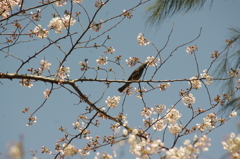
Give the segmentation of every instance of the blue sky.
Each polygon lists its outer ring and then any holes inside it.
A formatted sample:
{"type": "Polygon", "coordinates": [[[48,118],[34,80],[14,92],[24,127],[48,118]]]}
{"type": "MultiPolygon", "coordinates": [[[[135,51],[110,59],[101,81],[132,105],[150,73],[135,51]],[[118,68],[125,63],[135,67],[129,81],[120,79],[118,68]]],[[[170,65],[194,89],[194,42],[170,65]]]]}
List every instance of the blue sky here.
{"type": "MultiPolygon", "coordinates": [[[[240,1],[234,0],[219,0],[213,2],[211,9],[208,3],[199,11],[182,14],[178,14],[164,21],[161,26],[150,29],[145,26],[144,9],[149,3],[142,5],[132,12],[133,16],[130,20],[126,19],[115,28],[95,41],[89,43],[89,45],[100,44],[105,40],[107,35],[111,36],[111,40],[107,41],[106,46],[113,46],[117,51],[113,54],[108,56],[109,60],[114,60],[116,56],[121,55],[122,57],[121,64],[124,68],[126,73],[125,78],[123,71],[116,65],[111,63],[101,67],[108,70],[111,66],[117,74],[115,79],[120,80],[123,78],[126,80],[130,74],[137,66],[133,68],[128,68],[124,61],[130,57],[139,57],[143,63],[147,56],[156,56],[156,52],[152,45],[143,46],[139,46],[136,39],[139,33],[144,33],[145,38],[153,42],[160,50],[165,44],[174,22],[173,32],[167,47],[160,53],[163,59],[167,58],[170,52],[178,46],[188,42],[197,37],[201,27],[202,29],[201,36],[195,41],[188,45],[197,45],[199,50],[196,54],[200,72],[208,67],[212,60],[209,53],[215,50],[222,51],[229,32],[226,28],[233,27],[239,27],[240,23],[238,18],[240,1]]],[[[28,121],[28,115],[20,112],[26,107],[30,107],[32,112],[40,106],[44,100],[43,92],[46,88],[50,89],[51,85],[40,82],[35,82],[32,88],[21,87],[18,80],[0,80],[3,84],[1,85],[0,130],[0,153],[7,153],[6,145],[10,141],[18,141],[20,135],[24,135],[24,147],[26,151],[26,158],[29,158],[29,149],[38,150],[37,157],[46,158],[51,158],[53,157],[41,154],[41,146],[45,145],[54,152],[55,141],[64,136],[58,129],[60,126],[67,127],[69,132],[73,134],[79,133],[73,129],[72,123],[76,122],[77,116],[85,111],[86,104],[77,105],[80,99],[55,84],[55,89],[46,103],[35,115],[37,116],[37,123],[29,127],[25,126],[28,121]]],[[[154,80],[168,80],[190,78],[197,74],[197,70],[194,58],[185,52],[187,46],[183,46],[173,53],[173,55],[161,68],[155,76],[154,80]]],[[[87,58],[90,67],[97,67],[96,59],[102,56],[107,56],[103,53],[105,48],[88,48],[84,49],[75,49],[63,65],[70,68],[70,79],[75,79],[81,77],[82,73],[80,70],[79,62],[87,58]]],[[[210,150],[202,154],[200,158],[218,159],[226,154],[220,143],[224,138],[232,132],[238,133],[237,126],[239,118],[230,119],[228,123],[215,130],[208,135],[212,140],[210,150]]],[[[155,104],[164,104],[169,108],[179,100],[178,94],[180,90],[189,87],[187,82],[173,82],[168,90],[164,92],[157,90],[144,96],[147,106],[151,107],[155,104]]],[[[134,128],[143,127],[142,118],[140,113],[144,106],[142,101],[133,96],[126,98],[123,114],[128,114],[128,120],[130,125],[134,128]]],[[[45,58],[52,64],[50,73],[54,74],[58,65],[58,60],[62,59],[64,55],[56,46],[48,48],[48,49],[21,69],[19,73],[23,74],[27,73],[26,69],[33,67],[38,69],[40,60],[45,58]]],[[[136,5],[140,1],[134,0],[129,1],[123,0],[121,1],[110,1],[99,13],[96,18],[96,22],[100,19],[105,20],[114,16],[121,14],[123,9],[128,9],[136,5]]],[[[41,40],[34,37],[35,41],[30,42],[17,45],[11,48],[11,53],[24,59],[38,51],[50,42],[46,40],[41,40]]],[[[88,94],[90,100],[94,102],[100,98],[106,86],[104,83],[94,82],[80,82],[76,84],[82,92],[88,94]]],[[[12,73],[18,68],[21,63],[12,57],[3,58],[7,55],[1,52],[0,57],[0,72],[7,72],[12,73]]],[[[206,109],[210,107],[208,97],[205,88],[191,91],[196,98],[196,102],[192,107],[206,109]]],[[[100,107],[103,106],[108,96],[114,96],[121,95],[117,90],[123,83],[112,83],[105,93],[101,101],[96,104],[100,107]]],[[[90,127],[93,136],[111,135],[109,128],[105,123],[112,123],[111,121],[102,121],[100,128],[90,127]]],[[[50,6],[43,11],[40,23],[46,29],[52,17],[51,14],[55,12],[50,6]]],[[[83,39],[83,41],[102,33],[118,21],[117,19],[103,25],[103,29],[99,32],[89,31],[83,39]]],[[[181,121],[185,124],[190,118],[190,110],[180,102],[176,107],[183,115],[181,121]]],[[[128,152],[128,146],[118,148],[118,158],[136,158],[128,152]]],[[[94,14],[96,9],[93,5],[95,1],[89,1],[85,0],[82,4],[86,9],[90,16],[94,14]]],[[[69,38],[58,42],[67,53],[71,47],[69,38]]],[[[213,85],[208,87],[212,98],[219,93],[220,85],[213,85]]],[[[119,106],[108,113],[115,117],[122,109],[124,96],[121,96],[121,100],[119,106]]],[[[77,32],[78,34],[72,38],[76,40],[82,32],[79,23],[72,26],[71,33],[77,32]]],[[[77,10],[82,12],[80,16],[82,24],[86,27],[87,18],[83,10],[76,6],[77,10]]],[[[51,29],[49,37],[54,40],[66,34],[66,29],[63,34],[57,35],[51,29]]],[[[165,136],[166,145],[171,146],[174,136],[169,134],[165,136]]],[[[180,147],[186,138],[192,140],[193,134],[180,139],[175,146],[180,147]]],[[[76,140],[72,143],[80,149],[86,141],[76,140]]],[[[88,78],[95,78],[95,71],[90,70],[84,75],[88,78]]],[[[193,126],[197,123],[201,123],[205,114],[196,119],[189,125],[193,126]]],[[[98,151],[111,153],[113,147],[103,147],[98,151]]],[[[144,79],[148,79],[154,71],[154,68],[149,68],[144,79]]],[[[101,70],[99,72],[98,79],[102,79],[106,78],[106,72],[101,70]]],[[[62,18],[65,8],[57,8],[62,18]]],[[[34,24],[30,24],[24,32],[34,28],[34,24]]],[[[33,6],[35,3],[31,0],[25,7],[33,6]]],[[[154,137],[162,137],[162,132],[157,132],[154,137]]],[[[110,73],[108,79],[114,79],[114,75],[110,73]]],[[[220,109],[218,107],[210,112],[216,112],[220,109]]],[[[2,44],[6,37],[0,39],[2,44]]],[[[85,158],[93,158],[94,154],[85,158]]],[[[42,76],[48,76],[47,71],[42,76]]],[[[23,37],[22,41],[29,38],[23,37]]],[[[213,68],[209,71],[213,74],[213,68]]],[[[202,135],[199,131],[196,135],[202,135]]],[[[159,158],[158,155],[152,158],[159,158]]],[[[137,87],[136,82],[133,86],[137,87]]],[[[146,83],[141,85],[148,86],[146,83]]]]}

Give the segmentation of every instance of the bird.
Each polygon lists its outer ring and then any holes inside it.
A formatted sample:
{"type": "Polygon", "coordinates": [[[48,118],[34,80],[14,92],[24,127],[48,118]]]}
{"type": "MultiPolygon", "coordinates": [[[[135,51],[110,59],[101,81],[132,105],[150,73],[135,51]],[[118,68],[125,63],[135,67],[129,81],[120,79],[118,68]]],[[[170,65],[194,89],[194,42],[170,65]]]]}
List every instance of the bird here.
{"type": "MultiPolygon", "coordinates": [[[[147,66],[148,62],[145,62],[141,64],[138,68],[134,70],[128,79],[128,81],[137,80],[141,77],[145,67],[147,66]]],[[[125,84],[117,90],[120,92],[123,92],[124,89],[128,87],[131,83],[129,82],[125,84]]]]}

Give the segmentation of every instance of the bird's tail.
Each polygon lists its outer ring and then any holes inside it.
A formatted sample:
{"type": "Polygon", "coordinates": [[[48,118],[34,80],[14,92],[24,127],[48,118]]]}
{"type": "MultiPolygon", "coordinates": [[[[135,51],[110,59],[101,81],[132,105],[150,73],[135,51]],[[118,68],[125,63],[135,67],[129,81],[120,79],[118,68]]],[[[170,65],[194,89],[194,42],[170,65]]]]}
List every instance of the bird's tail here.
{"type": "Polygon", "coordinates": [[[130,83],[126,83],[126,84],[119,88],[118,91],[120,92],[124,92],[122,91],[130,85],[130,83]]]}

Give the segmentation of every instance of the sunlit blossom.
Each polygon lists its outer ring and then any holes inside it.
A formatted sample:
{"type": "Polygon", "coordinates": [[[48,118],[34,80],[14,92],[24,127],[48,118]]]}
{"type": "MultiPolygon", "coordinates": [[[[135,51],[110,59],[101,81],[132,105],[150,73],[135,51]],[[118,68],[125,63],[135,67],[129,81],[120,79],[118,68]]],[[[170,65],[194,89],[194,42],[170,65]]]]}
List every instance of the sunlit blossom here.
{"type": "Polygon", "coordinates": [[[76,146],[72,146],[74,145],[64,143],[63,146],[62,144],[63,149],[59,151],[61,152],[63,156],[72,156],[76,154],[77,154],[78,150],[78,149],[74,147],[76,146]]]}
{"type": "Polygon", "coordinates": [[[140,140],[135,140],[137,139],[133,138],[132,138],[130,143],[129,141],[130,146],[130,150],[129,150],[133,155],[137,156],[136,159],[149,159],[149,155],[153,155],[159,153],[163,151],[162,146],[163,148],[164,144],[160,139],[153,140],[145,139],[144,138],[140,140]]]}
{"type": "Polygon", "coordinates": [[[138,44],[142,46],[144,46],[150,44],[150,40],[149,42],[146,38],[143,37],[144,34],[143,33],[139,33],[138,37],[137,38],[138,44]]]}
{"type": "Polygon", "coordinates": [[[233,133],[232,132],[227,140],[222,142],[223,148],[228,151],[229,155],[230,153],[231,158],[237,159],[240,158],[240,134],[237,135],[237,136],[233,133]]]}
{"type": "Polygon", "coordinates": [[[152,112],[151,108],[149,107],[144,107],[141,112],[141,115],[147,117],[145,118],[149,118],[151,116],[152,112]]]}
{"type": "Polygon", "coordinates": [[[83,0],[73,0],[74,3],[82,3],[83,0]]]}
{"type": "Polygon", "coordinates": [[[77,21],[72,19],[74,18],[70,15],[66,15],[65,13],[64,18],[62,18],[62,22],[64,26],[64,28],[68,28],[69,26],[73,26],[76,22],[77,21]]]}
{"type": "Polygon", "coordinates": [[[133,94],[138,94],[136,97],[140,99],[142,99],[143,95],[144,95],[143,92],[147,92],[147,91],[146,87],[142,87],[141,89],[138,89],[134,87],[134,91],[135,93],[133,94]]]}
{"type": "Polygon", "coordinates": [[[93,158],[96,159],[113,159],[113,156],[107,153],[108,152],[103,152],[103,153],[101,156],[99,152],[97,152],[95,157],[93,158]]]}
{"type": "Polygon", "coordinates": [[[204,135],[200,137],[199,138],[196,134],[194,137],[194,141],[197,141],[194,145],[195,150],[196,148],[200,151],[208,151],[209,150],[208,147],[212,145],[210,143],[211,139],[209,137],[208,139],[206,135],[204,135]]]}
{"type": "Polygon", "coordinates": [[[171,124],[168,126],[168,127],[171,134],[176,135],[180,134],[182,130],[182,128],[177,125],[179,124],[173,124],[175,125],[171,124]]]}
{"type": "Polygon", "coordinates": [[[152,121],[153,125],[152,128],[157,131],[161,131],[161,130],[165,129],[166,125],[167,126],[162,119],[154,119],[153,117],[152,121]]]}
{"type": "Polygon", "coordinates": [[[62,29],[64,29],[63,22],[62,24],[62,19],[59,17],[54,17],[50,22],[48,26],[49,27],[55,30],[57,32],[55,33],[61,34],[62,33],[62,29]]]}
{"type": "Polygon", "coordinates": [[[213,77],[212,77],[208,74],[206,68],[204,71],[203,69],[203,74],[199,74],[201,75],[201,78],[205,78],[207,80],[203,82],[206,84],[209,85],[213,82],[213,77]]]}
{"type": "Polygon", "coordinates": [[[55,4],[57,7],[61,7],[67,4],[66,1],[67,0],[59,0],[55,2],[55,4]]]}
{"type": "Polygon", "coordinates": [[[35,124],[37,121],[36,122],[37,118],[35,115],[35,117],[31,117],[31,116],[27,119],[29,120],[28,124],[25,125],[28,126],[35,124]]]}
{"type": "Polygon", "coordinates": [[[136,135],[137,133],[138,135],[138,128],[137,130],[136,128],[132,130],[132,134],[136,135]]]}
{"type": "Polygon", "coordinates": [[[0,3],[0,7],[1,5],[0,10],[0,15],[2,18],[6,18],[10,15],[9,12],[16,6],[20,6],[18,7],[22,6],[19,4],[21,4],[21,0],[1,0],[0,3]]]}
{"type": "Polygon", "coordinates": [[[235,70],[231,68],[231,70],[232,71],[228,72],[228,75],[232,77],[237,78],[240,72],[240,69],[237,69],[235,70]]]}
{"type": "Polygon", "coordinates": [[[43,92],[45,98],[47,99],[49,97],[50,91],[51,90],[47,89],[43,92]]]}
{"type": "Polygon", "coordinates": [[[229,118],[230,116],[230,118],[238,116],[237,115],[237,113],[234,109],[230,114],[229,118]]]}
{"type": "Polygon", "coordinates": [[[102,28],[103,27],[101,22],[99,23],[97,23],[93,22],[90,27],[90,29],[97,32],[101,30],[102,28]]]}
{"type": "Polygon", "coordinates": [[[211,54],[211,58],[218,58],[220,55],[217,49],[216,51],[215,49],[214,53],[209,53],[211,54]]]}
{"type": "Polygon", "coordinates": [[[50,22],[48,26],[49,27],[52,29],[54,29],[56,33],[60,34],[62,33],[62,29],[65,29],[69,27],[70,26],[74,25],[76,22],[76,20],[72,20],[74,19],[69,15],[64,15],[64,18],[58,17],[54,17],[50,22]],[[71,17],[71,21],[70,19],[71,17]]]}
{"type": "Polygon", "coordinates": [[[196,102],[194,101],[196,100],[195,97],[194,98],[192,93],[189,93],[182,96],[182,101],[184,105],[190,105],[196,102]]]}
{"type": "Polygon", "coordinates": [[[49,70],[51,65],[52,64],[47,62],[49,61],[45,60],[41,60],[40,63],[42,69],[44,69],[49,70]]]}
{"type": "Polygon", "coordinates": [[[152,66],[156,67],[157,65],[158,62],[159,64],[160,60],[159,58],[155,58],[152,56],[148,56],[146,61],[144,62],[149,62],[148,65],[149,67],[152,66]]]}
{"type": "Polygon", "coordinates": [[[100,58],[95,61],[99,64],[97,65],[106,65],[108,62],[107,63],[108,57],[98,57],[100,58]]]}
{"type": "Polygon", "coordinates": [[[194,89],[199,89],[201,86],[202,88],[200,80],[196,80],[199,78],[196,76],[190,78],[191,81],[187,83],[190,85],[192,85],[190,86],[194,89]]]}
{"type": "Polygon", "coordinates": [[[188,46],[186,50],[186,52],[190,54],[191,55],[197,51],[198,51],[198,47],[196,46],[188,46]]]}
{"type": "Polygon", "coordinates": [[[71,76],[67,74],[70,73],[70,68],[68,67],[61,66],[59,70],[58,71],[58,76],[60,79],[64,79],[68,77],[69,76],[71,76]]]}
{"type": "Polygon", "coordinates": [[[180,146],[180,148],[176,148],[176,147],[169,149],[171,150],[166,151],[166,158],[173,159],[191,159],[198,158],[200,153],[203,151],[208,151],[208,147],[211,145],[209,143],[210,139],[206,137],[206,135],[203,136],[199,138],[198,139],[196,135],[194,138],[195,144],[191,144],[188,139],[184,142],[186,146],[184,147],[180,146]]]}
{"type": "Polygon", "coordinates": [[[161,91],[165,91],[169,86],[170,88],[170,83],[168,82],[169,83],[159,84],[158,87],[159,87],[161,91]]]}
{"type": "Polygon", "coordinates": [[[177,109],[173,108],[169,109],[168,109],[165,116],[164,121],[165,122],[171,124],[175,124],[178,119],[183,115],[180,113],[179,112],[177,109]]]}
{"type": "Polygon", "coordinates": [[[125,136],[127,136],[128,132],[127,129],[123,129],[122,134],[125,136]]]}
{"type": "Polygon", "coordinates": [[[81,69],[79,70],[83,71],[87,70],[89,68],[88,65],[88,61],[82,62],[80,60],[79,64],[81,67],[81,69]]]}
{"type": "Polygon", "coordinates": [[[37,13],[35,13],[31,12],[32,19],[35,21],[40,21],[41,16],[40,12],[41,14],[41,9],[37,9],[37,13]]]}
{"type": "Polygon", "coordinates": [[[107,54],[109,54],[107,53],[113,54],[114,51],[115,53],[115,49],[111,46],[108,48],[106,48],[108,49],[103,52],[107,54]]]}
{"type": "Polygon", "coordinates": [[[105,101],[107,105],[111,108],[114,108],[118,106],[116,105],[118,105],[120,100],[120,96],[115,96],[111,98],[109,95],[106,101],[105,101]]]}
{"type": "Polygon", "coordinates": [[[195,124],[197,125],[197,129],[201,131],[202,132],[208,129],[214,128],[217,122],[218,122],[216,114],[212,113],[208,114],[207,113],[206,118],[203,118],[203,123],[199,124],[195,124]]]}
{"type": "Polygon", "coordinates": [[[166,105],[160,104],[162,105],[156,105],[155,103],[155,108],[153,108],[153,112],[154,114],[158,113],[159,114],[164,113],[162,112],[166,109],[166,105]]]}
{"type": "Polygon", "coordinates": [[[126,19],[131,19],[133,17],[132,12],[124,10],[123,9],[123,14],[125,18],[126,16],[126,19]]]}
{"type": "Polygon", "coordinates": [[[128,143],[131,144],[135,141],[136,137],[134,134],[130,134],[128,139],[128,143]]]}
{"type": "Polygon", "coordinates": [[[42,150],[42,154],[47,154],[51,155],[52,153],[50,150],[45,147],[47,146],[42,146],[41,148],[42,150]]]}
{"type": "Polygon", "coordinates": [[[23,80],[19,81],[20,85],[22,85],[22,86],[31,88],[33,86],[32,82],[34,82],[29,79],[21,79],[23,80]]]}
{"type": "Polygon", "coordinates": [[[136,65],[136,64],[140,62],[140,59],[137,57],[129,57],[129,59],[126,59],[126,63],[128,67],[132,67],[136,65]]]}
{"type": "Polygon", "coordinates": [[[97,0],[99,1],[95,1],[95,7],[97,8],[101,8],[99,7],[104,6],[104,2],[101,0],[97,0]]]}
{"type": "Polygon", "coordinates": [[[42,29],[41,25],[37,25],[39,26],[36,26],[34,30],[33,31],[33,32],[38,38],[43,39],[47,37],[49,33],[49,31],[45,29],[42,29]]]}

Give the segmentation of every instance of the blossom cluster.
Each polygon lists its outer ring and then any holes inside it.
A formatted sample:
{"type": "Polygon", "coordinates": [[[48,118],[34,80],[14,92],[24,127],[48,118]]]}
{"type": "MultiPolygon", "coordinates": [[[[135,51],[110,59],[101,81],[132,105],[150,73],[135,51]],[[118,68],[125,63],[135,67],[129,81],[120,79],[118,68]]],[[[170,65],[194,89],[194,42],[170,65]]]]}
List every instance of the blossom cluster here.
{"type": "Polygon", "coordinates": [[[123,9],[123,14],[125,18],[126,16],[126,19],[131,19],[133,17],[132,12],[124,10],[123,9]]]}
{"type": "Polygon", "coordinates": [[[172,107],[172,108],[167,110],[166,113],[164,117],[164,121],[167,123],[171,124],[175,124],[178,119],[183,115],[180,113],[179,112],[176,108],[172,107]]]}
{"type": "Polygon", "coordinates": [[[197,51],[198,51],[198,47],[196,46],[188,46],[186,50],[186,52],[190,54],[191,55],[197,51]]]}
{"type": "Polygon", "coordinates": [[[220,54],[217,49],[216,51],[215,49],[214,53],[209,53],[211,54],[211,58],[217,58],[221,55],[220,54]]]}
{"type": "Polygon", "coordinates": [[[232,77],[237,78],[240,72],[240,69],[238,69],[234,70],[232,67],[230,72],[228,72],[228,75],[232,77]]]}
{"type": "Polygon", "coordinates": [[[32,82],[34,82],[29,79],[21,79],[23,80],[19,81],[20,85],[21,85],[25,87],[31,88],[33,86],[32,82]]]}
{"type": "Polygon", "coordinates": [[[207,114],[205,119],[204,117],[203,119],[203,123],[199,124],[197,124],[197,129],[201,131],[202,132],[210,128],[210,129],[214,128],[217,122],[219,121],[216,115],[217,114],[211,113],[209,114],[207,114]]]}
{"type": "Polygon", "coordinates": [[[140,59],[137,57],[131,57],[128,59],[126,59],[126,63],[128,67],[132,67],[136,65],[136,64],[140,62],[140,59]]]}
{"type": "Polygon", "coordinates": [[[208,74],[206,68],[204,71],[203,69],[203,74],[201,74],[201,78],[204,78],[208,81],[204,81],[205,84],[210,85],[213,81],[213,77],[212,77],[208,74]]]}
{"type": "Polygon", "coordinates": [[[9,12],[11,12],[11,11],[14,7],[19,5],[21,4],[21,0],[1,0],[0,3],[0,16],[3,18],[7,18],[9,16],[9,12]]]}
{"type": "Polygon", "coordinates": [[[16,159],[20,159],[24,157],[24,152],[25,154],[24,150],[23,143],[22,141],[17,141],[19,142],[10,142],[7,147],[9,150],[9,151],[6,155],[7,158],[16,159]]]}
{"type": "Polygon", "coordinates": [[[57,150],[57,152],[61,152],[62,156],[72,156],[78,153],[79,152],[78,147],[77,149],[74,145],[63,143],[62,148],[62,149],[57,150]]]}
{"type": "Polygon", "coordinates": [[[116,159],[117,155],[115,151],[113,151],[113,156],[107,153],[108,152],[103,152],[101,156],[100,152],[97,152],[95,157],[93,158],[96,159],[113,159],[114,156],[116,159]]]}
{"type": "Polygon", "coordinates": [[[48,26],[49,27],[55,30],[56,33],[60,34],[62,33],[62,29],[65,29],[69,27],[69,26],[73,26],[76,22],[76,20],[73,20],[72,16],[68,15],[67,16],[65,13],[64,18],[58,17],[54,17],[50,22],[48,26]]]}
{"type": "Polygon", "coordinates": [[[194,138],[194,142],[190,143],[190,140],[185,140],[184,145],[186,146],[182,147],[182,145],[179,149],[175,147],[167,151],[166,152],[166,158],[173,159],[181,159],[179,158],[190,159],[197,158],[200,153],[200,152],[204,151],[208,151],[208,147],[210,146],[210,139],[205,135],[199,138],[195,135],[194,138]]]}
{"type": "Polygon", "coordinates": [[[158,62],[159,64],[160,59],[156,58],[155,58],[152,56],[148,56],[146,61],[144,62],[150,62],[148,64],[149,68],[151,66],[155,66],[156,68],[157,64],[158,62]]]}
{"type": "Polygon", "coordinates": [[[226,39],[225,42],[229,45],[231,46],[229,47],[234,47],[235,45],[235,43],[233,43],[233,40],[226,39]]]}
{"type": "Polygon", "coordinates": [[[100,58],[96,60],[97,64],[100,65],[105,65],[109,62],[106,61],[108,61],[108,57],[98,57],[100,58]]]}
{"type": "Polygon", "coordinates": [[[30,115],[28,124],[25,125],[28,126],[32,125],[38,121],[36,121],[37,119],[36,115],[35,117],[31,117],[30,115]]]}
{"type": "Polygon", "coordinates": [[[51,90],[47,89],[43,92],[45,98],[48,99],[49,97],[50,91],[51,90]]]}
{"type": "Polygon", "coordinates": [[[157,87],[159,87],[161,91],[165,91],[166,89],[170,87],[170,83],[168,82],[166,83],[157,85],[159,86],[157,87]]]}
{"type": "MultiPolygon", "coordinates": [[[[167,124],[171,124],[168,127],[171,134],[176,135],[180,134],[182,130],[181,126],[177,126],[179,125],[176,123],[182,115],[178,110],[173,107],[172,108],[167,110],[165,114],[162,118],[160,117],[159,117],[156,119],[152,118],[151,121],[151,123],[148,121],[144,119],[143,120],[145,127],[148,128],[149,128],[151,125],[153,129],[157,131],[160,131],[166,128],[167,124]]],[[[166,108],[166,106],[164,105],[155,105],[155,108],[146,107],[142,110],[141,115],[146,117],[147,119],[150,118],[151,115],[154,114],[158,113],[159,114],[163,113],[163,112],[166,108]]]]}
{"type": "Polygon", "coordinates": [[[51,150],[47,149],[46,146],[42,146],[41,148],[42,150],[42,154],[50,154],[51,155],[52,154],[51,150]]]}
{"type": "Polygon", "coordinates": [[[47,69],[45,70],[50,70],[51,63],[47,63],[49,62],[46,60],[41,60],[40,63],[41,67],[40,67],[42,70],[47,69]]]}
{"type": "Polygon", "coordinates": [[[152,123],[153,123],[155,124],[151,127],[155,130],[158,131],[160,131],[166,128],[167,125],[165,124],[163,119],[160,118],[156,119],[152,118],[152,123]]]}
{"type": "Polygon", "coordinates": [[[231,133],[230,136],[227,141],[223,141],[222,144],[224,149],[228,151],[228,152],[232,158],[240,158],[240,134],[237,135],[237,136],[233,133],[231,133]]]}
{"type": "Polygon", "coordinates": [[[200,80],[197,80],[198,76],[195,76],[189,79],[192,81],[188,82],[189,86],[190,84],[192,88],[197,90],[197,88],[198,90],[201,86],[202,88],[200,80]]]}
{"type": "MultiPolygon", "coordinates": [[[[40,63],[40,68],[33,70],[33,68],[27,70],[32,72],[32,74],[37,74],[38,76],[43,75],[41,74],[45,71],[43,70],[50,70],[51,63],[47,63],[49,62],[46,60],[41,60],[40,63]]],[[[68,73],[70,73],[70,69],[69,67],[65,67],[62,65],[58,71],[58,74],[57,74],[60,79],[64,79],[68,77],[69,76],[68,73]]],[[[22,85],[22,86],[31,88],[34,85],[31,83],[35,82],[28,79],[21,79],[23,80],[19,81],[20,85],[22,85]]],[[[43,93],[44,93],[44,97],[47,98],[48,98],[49,94],[50,94],[50,90],[46,89],[43,93]]]]}
{"type": "Polygon", "coordinates": [[[102,23],[100,20],[100,23],[97,23],[93,22],[90,27],[90,29],[97,32],[101,30],[103,26],[102,27],[102,23]]]}
{"type": "Polygon", "coordinates": [[[65,67],[62,65],[58,71],[58,76],[60,79],[64,79],[68,77],[69,76],[68,73],[70,73],[70,68],[69,67],[65,67]]]}
{"type": "Polygon", "coordinates": [[[99,1],[95,1],[95,5],[93,5],[97,8],[101,8],[100,7],[104,6],[104,2],[100,0],[99,1]]]}
{"type": "Polygon", "coordinates": [[[133,129],[132,133],[129,135],[128,142],[130,146],[130,151],[132,154],[137,156],[137,158],[148,159],[149,157],[149,155],[153,155],[164,151],[165,149],[163,148],[164,144],[160,139],[157,139],[153,141],[147,138],[148,139],[141,138],[143,139],[139,140],[137,138],[138,131],[137,129],[133,129]]]}
{"type": "Polygon", "coordinates": [[[196,100],[192,93],[186,93],[182,95],[182,100],[183,104],[188,106],[196,102],[194,101],[196,100]]]}
{"type": "Polygon", "coordinates": [[[107,54],[109,54],[107,53],[113,54],[114,51],[115,53],[115,49],[111,46],[107,48],[108,49],[103,52],[107,54]]]}
{"type": "Polygon", "coordinates": [[[109,95],[106,101],[106,103],[110,108],[114,108],[118,106],[116,105],[118,105],[120,100],[120,96],[115,96],[111,98],[109,95]]]}
{"type": "Polygon", "coordinates": [[[80,61],[79,64],[82,68],[79,70],[84,71],[86,70],[90,67],[88,67],[88,62],[89,61],[85,60],[85,63],[80,61]]]}
{"type": "MultiPolygon", "coordinates": [[[[55,4],[57,7],[61,7],[67,4],[67,0],[59,0],[55,2],[55,4]]],[[[74,3],[82,3],[83,0],[73,0],[74,3]]]]}
{"type": "MultiPolygon", "coordinates": [[[[143,95],[144,95],[143,92],[147,92],[147,91],[146,87],[142,87],[141,89],[138,89],[134,87],[134,94],[139,94],[135,97],[141,99],[142,99],[143,95]]],[[[131,91],[127,92],[130,93],[131,93],[131,91]]]]}
{"type": "Polygon", "coordinates": [[[166,105],[160,104],[161,105],[156,105],[155,103],[155,108],[153,108],[153,113],[155,114],[159,113],[158,114],[164,113],[162,112],[166,109],[166,105]]]}
{"type": "Polygon", "coordinates": [[[237,113],[234,109],[230,114],[229,116],[230,118],[238,116],[237,115],[237,113]]]}
{"type": "Polygon", "coordinates": [[[155,108],[145,107],[142,109],[141,115],[145,117],[146,118],[151,118],[149,117],[153,114],[162,114],[165,109],[166,109],[166,105],[160,104],[161,105],[156,105],[155,103],[155,108]]]}
{"type": "Polygon", "coordinates": [[[37,25],[39,26],[36,26],[34,30],[33,29],[32,33],[35,34],[38,38],[43,39],[47,37],[49,33],[49,30],[44,29],[43,30],[41,25],[37,25]]]}
{"type": "Polygon", "coordinates": [[[137,38],[138,44],[142,46],[144,46],[150,44],[150,40],[149,42],[146,38],[143,37],[144,34],[143,33],[139,33],[138,37],[137,38]]]}

